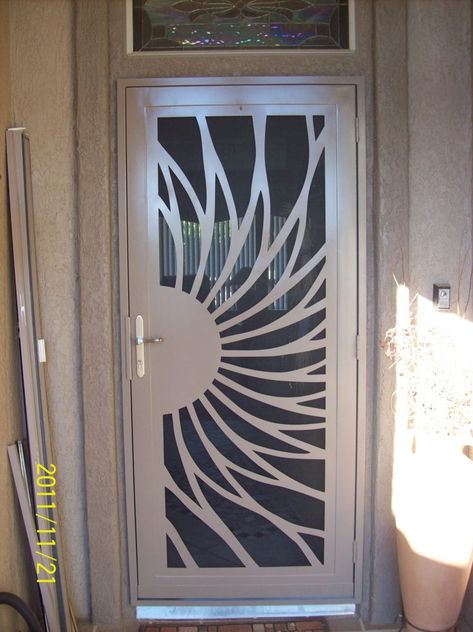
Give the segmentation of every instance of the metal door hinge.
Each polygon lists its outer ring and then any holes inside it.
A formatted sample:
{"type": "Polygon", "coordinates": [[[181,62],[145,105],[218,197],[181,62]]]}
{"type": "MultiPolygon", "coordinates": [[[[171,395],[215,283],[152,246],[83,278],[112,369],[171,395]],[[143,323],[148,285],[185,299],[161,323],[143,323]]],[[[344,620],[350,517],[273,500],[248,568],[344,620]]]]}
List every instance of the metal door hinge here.
{"type": "Polygon", "coordinates": [[[359,360],[360,358],[360,337],[361,336],[357,335],[355,337],[355,356],[356,360],[359,360]]]}
{"type": "Polygon", "coordinates": [[[357,546],[357,542],[355,539],[353,542],[353,564],[356,564],[357,562],[357,557],[358,551],[357,546]]]}
{"type": "Polygon", "coordinates": [[[360,140],[359,120],[359,119],[357,116],[355,119],[355,138],[357,144],[360,140]]]}

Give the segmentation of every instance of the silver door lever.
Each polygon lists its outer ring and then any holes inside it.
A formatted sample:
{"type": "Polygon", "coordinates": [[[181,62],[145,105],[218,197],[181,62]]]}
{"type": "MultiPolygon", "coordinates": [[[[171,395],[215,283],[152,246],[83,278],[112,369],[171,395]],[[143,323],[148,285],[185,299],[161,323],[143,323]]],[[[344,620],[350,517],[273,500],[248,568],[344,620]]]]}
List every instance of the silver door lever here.
{"type": "Polygon", "coordinates": [[[137,345],[141,345],[151,343],[160,343],[164,342],[164,338],[160,337],[154,338],[145,338],[142,336],[137,336],[136,339],[136,343],[137,345]]]}

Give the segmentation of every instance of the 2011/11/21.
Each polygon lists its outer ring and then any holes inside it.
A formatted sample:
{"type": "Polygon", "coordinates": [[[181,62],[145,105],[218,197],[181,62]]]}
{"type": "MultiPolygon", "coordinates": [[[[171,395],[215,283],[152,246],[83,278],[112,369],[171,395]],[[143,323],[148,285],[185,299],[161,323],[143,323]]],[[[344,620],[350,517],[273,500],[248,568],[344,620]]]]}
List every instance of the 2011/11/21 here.
{"type": "MultiPolygon", "coordinates": [[[[36,469],[36,486],[40,488],[54,488],[56,484],[55,474],[58,468],[53,464],[49,464],[49,469],[41,464],[37,464],[36,469]]],[[[42,570],[52,577],[47,578],[38,578],[36,583],[56,583],[55,573],[57,569],[56,565],[57,559],[41,550],[34,552],[43,558],[50,560],[49,568],[40,562],[36,562],[36,569],[37,577],[42,570]]],[[[42,501],[44,497],[56,496],[55,488],[48,491],[37,491],[36,494],[38,501],[42,501]]],[[[37,541],[37,547],[52,547],[56,546],[56,541],[52,539],[49,541],[37,541]]],[[[36,512],[36,517],[45,521],[49,524],[57,525],[57,523],[54,519],[36,512]]],[[[45,504],[36,504],[37,510],[44,509],[56,509],[56,502],[45,504]]],[[[37,534],[56,533],[56,529],[53,525],[50,529],[37,529],[37,534]]]]}

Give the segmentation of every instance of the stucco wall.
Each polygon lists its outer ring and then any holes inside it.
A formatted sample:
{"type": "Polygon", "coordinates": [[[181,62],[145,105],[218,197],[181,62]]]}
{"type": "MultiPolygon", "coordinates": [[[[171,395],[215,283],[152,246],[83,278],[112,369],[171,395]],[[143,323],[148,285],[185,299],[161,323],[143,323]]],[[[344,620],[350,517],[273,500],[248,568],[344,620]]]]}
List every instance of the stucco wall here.
{"type": "Polygon", "coordinates": [[[118,463],[120,459],[121,426],[119,408],[116,403],[119,392],[115,390],[119,363],[114,337],[113,322],[117,301],[112,278],[116,271],[112,246],[113,225],[110,200],[113,164],[110,158],[113,131],[109,107],[110,100],[108,14],[108,3],[102,0],[82,0],[76,4],[77,113],[78,151],[77,170],[79,250],[79,267],[81,283],[81,300],[80,304],[84,426],[90,563],[90,590],[93,621],[119,621],[128,600],[126,581],[125,529],[120,510],[120,496],[124,495],[123,486],[118,484],[118,463]],[[96,351],[99,347],[104,362],[96,363],[96,351]],[[108,569],[105,581],[103,569],[108,569]]]}
{"type": "Polygon", "coordinates": [[[399,611],[399,590],[391,499],[393,440],[392,394],[395,388],[394,376],[387,363],[380,343],[386,330],[393,325],[393,308],[395,300],[394,274],[401,281],[408,272],[408,128],[407,57],[407,1],[377,0],[374,4],[374,67],[375,137],[373,169],[373,230],[371,243],[375,260],[374,304],[370,306],[373,320],[368,329],[374,342],[375,384],[369,395],[372,399],[374,411],[371,428],[372,467],[370,473],[373,497],[373,510],[370,515],[372,544],[369,551],[371,586],[369,605],[370,619],[375,622],[392,622],[399,611]]]}
{"type": "MultiPolygon", "coordinates": [[[[408,43],[409,59],[409,247],[410,273],[409,284],[412,294],[417,293],[431,299],[433,282],[449,282],[452,287],[452,308],[472,320],[473,308],[471,297],[472,249],[472,52],[471,44],[472,4],[467,0],[459,0],[430,3],[426,0],[408,0],[409,39],[408,43]]],[[[473,577],[465,599],[462,623],[463,629],[471,630],[473,626],[473,577]]]]}
{"type": "Polygon", "coordinates": [[[74,4],[72,0],[11,0],[10,5],[11,32],[15,34],[11,41],[12,102],[14,125],[26,127],[31,139],[32,163],[32,181],[36,226],[36,246],[43,331],[47,346],[46,382],[52,437],[57,467],[59,526],[63,535],[71,597],[76,610],[82,616],[88,616],[88,551],[85,524],[85,497],[79,339],[79,291],[78,278],[77,221],[75,201],[75,129],[74,100],[75,65],[73,38],[74,4]]]}
{"type": "MultiPolygon", "coordinates": [[[[471,32],[471,3],[467,0],[457,0],[431,3],[427,0],[410,0],[408,4],[409,98],[409,205],[410,209],[409,236],[410,285],[412,291],[431,299],[433,282],[448,282],[452,285],[453,309],[459,299],[461,314],[465,311],[468,294],[472,264],[472,200],[471,189],[472,167],[471,32]]],[[[470,299],[469,314],[473,313],[470,299]]]]}
{"type": "MultiPolygon", "coordinates": [[[[4,130],[12,125],[10,102],[9,25],[9,8],[7,0],[0,0],[0,95],[0,210],[0,350],[0,454],[0,488],[1,492],[0,549],[0,592],[7,591],[18,595],[32,607],[34,572],[26,542],[7,455],[7,445],[23,437],[19,381],[18,342],[16,326],[16,300],[14,292],[9,213],[7,203],[7,180],[4,130]]],[[[21,618],[8,606],[0,606],[0,630],[27,630],[26,626],[21,618]]]]}
{"type": "Polygon", "coordinates": [[[48,391],[60,477],[62,521],[73,602],[77,614],[104,623],[134,618],[128,599],[119,349],[116,142],[116,78],[127,77],[215,76],[235,75],[360,75],[366,78],[367,133],[368,236],[368,447],[363,615],[378,623],[392,623],[400,608],[390,498],[392,443],[392,375],[379,347],[382,335],[394,320],[394,275],[411,283],[414,289],[430,295],[432,282],[444,280],[458,285],[458,256],[471,233],[471,88],[470,2],[459,0],[356,0],[357,52],[337,54],[328,53],[201,55],[127,57],[125,49],[125,1],[117,0],[10,0],[11,26],[17,35],[11,45],[15,123],[26,125],[32,138],[34,195],[38,226],[38,260],[44,328],[49,350],[48,391]]]}

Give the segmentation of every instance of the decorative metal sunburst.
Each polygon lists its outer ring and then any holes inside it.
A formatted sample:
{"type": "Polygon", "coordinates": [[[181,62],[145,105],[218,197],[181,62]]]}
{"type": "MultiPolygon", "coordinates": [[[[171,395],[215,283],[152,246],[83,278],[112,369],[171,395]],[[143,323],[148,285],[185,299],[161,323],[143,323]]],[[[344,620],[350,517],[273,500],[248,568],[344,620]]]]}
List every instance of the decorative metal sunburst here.
{"type": "Polygon", "coordinates": [[[162,424],[167,552],[168,568],[319,566],[324,565],[326,508],[325,468],[326,452],[326,310],[325,187],[324,158],[325,134],[323,116],[276,116],[207,117],[201,115],[158,119],[157,168],[148,193],[158,213],[160,278],[156,280],[157,323],[166,343],[160,349],[156,381],[157,423],[162,424]],[[292,167],[289,153],[284,149],[283,137],[297,146],[299,157],[296,182],[285,182],[279,175],[292,167]]]}

